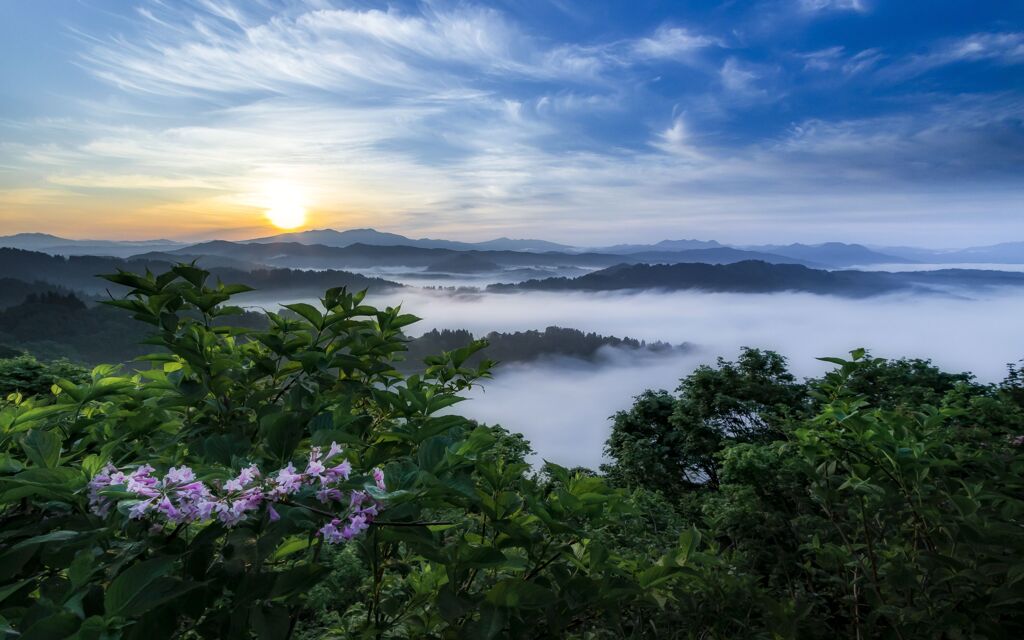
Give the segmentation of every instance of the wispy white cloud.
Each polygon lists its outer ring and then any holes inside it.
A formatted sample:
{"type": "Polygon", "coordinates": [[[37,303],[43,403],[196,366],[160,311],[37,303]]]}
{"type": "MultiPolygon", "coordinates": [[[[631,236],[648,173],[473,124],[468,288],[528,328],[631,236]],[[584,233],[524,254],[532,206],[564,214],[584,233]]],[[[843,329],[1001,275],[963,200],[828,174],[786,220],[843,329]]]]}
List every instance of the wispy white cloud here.
{"type": "Polygon", "coordinates": [[[882,51],[876,48],[865,49],[851,55],[841,46],[835,46],[799,55],[804,62],[804,71],[823,72],[839,72],[846,76],[856,75],[877,68],[887,57],[882,51]]]}
{"type": "Polygon", "coordinates": [[[870,8],[865,0],[797,0],[797,5],[800,10],[807,12],[838,11],[850,11],[860,13],[864,13],[868,12],[870,8]]]}
{"type": "Polygon", "coordinates": [[[692,142],[690,133],[683,116],[681,115],[674,118],[671,125],[667,128],[657,133],[652,146],[674,156],[692,161],[707,160],[692,142]]]}
{"type": "Polygon", "coordinates": [[[921,74],[937,68],[957,63],[985,61],[1003,65],[1017,65],[1024,64],[1024,32],[1003,32],[999,33],[975,33],[959,38],[942,40],[925,53],[907,57],[893,64],[884,70],[885,77],[896,80],[921,74]]]}
{"type": "Polygon", "coordinates": [[[631,54],[643,59],[670,59],[687,55],[699,50],[714,46],[721,46],[722,40],[703,34],[696,33],[684,28],[677,27],[661,26],[651,36],[638,39],[630,44],[631,54]]]}
{"type": "Polygon", "coordinates": [[[724,63],[721,68],[719,73],[722,84],[728,91],[739,93],[748,93],[756,90],[755,83],[760,78],[759,74],[747,68],[734,57],[730,57],[724,63]]]}

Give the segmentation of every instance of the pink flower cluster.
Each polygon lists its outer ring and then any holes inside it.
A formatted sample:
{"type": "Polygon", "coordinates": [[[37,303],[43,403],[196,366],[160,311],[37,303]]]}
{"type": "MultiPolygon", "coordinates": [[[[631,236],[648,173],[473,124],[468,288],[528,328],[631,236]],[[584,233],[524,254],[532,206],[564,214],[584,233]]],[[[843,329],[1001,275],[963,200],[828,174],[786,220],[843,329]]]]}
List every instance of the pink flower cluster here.
{"type": "MultiPolygon", "coordinates": [[[[347,459],[339,459],[343,449],[333,442],[325,455],[318,446],[311,449],[306,469],[300,472],[290,463],[275,473],[264,477],[255,465],[242,469],[238,476],[219,485],[208,486],[197,479],[192,469],[186,466],[170,468],[163,478],[154,477],[154,467],[145,464],[126,474],[109,463],[89,482],[89,506],[95,514],[106,518],[117,500],[103,492],[109,488],[122,488],[137,501],[129,508],[129,517],[135,519],[151,516],[162,517],[174,525],[216,519],[231,528],[265,505],[271,522],[280,518],[273,505],[297,493],[304,487],[316,487],[316,498],[326,504],[345,503],[345,494],[335,484],[348,479],[353,468],[347,459]]],[[[326,543],[336,543],[350,539],[367,529],[379,511],[380,504],[365,491],[355,490],[349,492],[347,510],[319,530],[326,543]]],[[[372,473],[376,486],[382,491],[386,491],[383,472],[378,467],[372,473]]]]}

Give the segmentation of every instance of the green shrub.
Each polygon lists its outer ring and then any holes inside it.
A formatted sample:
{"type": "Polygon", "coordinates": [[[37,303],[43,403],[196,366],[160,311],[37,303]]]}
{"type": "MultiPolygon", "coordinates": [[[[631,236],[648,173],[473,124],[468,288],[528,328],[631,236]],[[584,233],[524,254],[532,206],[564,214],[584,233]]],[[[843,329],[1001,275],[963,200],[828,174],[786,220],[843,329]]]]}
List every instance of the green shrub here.
{"type": "Polygon", "coordinates": [[[623,558],[599,542],[602,532],[630,512],[626,493],[610,489],[601,478],[548,466],[552,481],[543,486],[526,475],[528,443],[442,411],[461,401],[459,396],[488,371],[464,366],[483,342],[426,359],[422,372],[404,378],[393,366],[406,345],[402,330],[417,319],[394,308],[379,310],[364,304],[362,295],[335,288],[324,295],[320,306],[289,304],[290,315],[269,313],[266,331],[231,327],[230,296],[248,288],[208,284],[208,273],[184,264],[161,276],[121,273],[108,278],[132,289],[126,298],[110,302],[153,328],[150,343],[161,350],[143,358],[152,368],[128,375],[110,366],[96,367],[86,381],[58,380],[58,395],[24,397],[0,410],[0,614],[8,631],[24,638],[287,638],[298,629],[305,637],[583,637],[597,632],[619,636],[644,631],[671,596],[671,582],[683,575],[693,540],[651,558],[623,558]],[[277,501],[273,514],[262,504],[233,526],[214,517],[175,523],[105,465],[159,476],[187,465],[207,487],[222,487],[253,464],[266,475],[289,464],[304,465],[312,447],[340,443],[353,468],[346,490],[367,492],[383,509],[365,533],[340,548],[327,548],[322,530],[334,513],[306,489],[277,501]],[[383,468],[387,491],[375,488],[370,469],[383,468]]]}

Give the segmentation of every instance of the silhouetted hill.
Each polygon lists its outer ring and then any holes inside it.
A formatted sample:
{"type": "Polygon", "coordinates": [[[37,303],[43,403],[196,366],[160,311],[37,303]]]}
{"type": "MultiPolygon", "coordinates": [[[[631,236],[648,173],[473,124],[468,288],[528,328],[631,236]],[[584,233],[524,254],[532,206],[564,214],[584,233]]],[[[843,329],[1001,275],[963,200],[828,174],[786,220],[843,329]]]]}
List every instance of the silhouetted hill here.
{"type": "Polygon", "coordinates": [[[947,288],[963,287],[973,289],[1002,286],[1024,286],[1024,273],[972,270],[952,270],[896,273],[855,271],[830,271],[813,269],[797,265],[773,265],[757,261],[722,265],[694,264],[656,265],[620,265],[574,278],[555,278],[528,281],[513,285],[499,284],[488,286],[493,291],[540,290],[565,290],[608,291],[634,289],[682,290],[693,289],[716,292],[759,293],[794,291],[855,297],[871,296],[903,290],[938,291],[947,288]]]}
{"type": "MultiPolygon", "coordinates": [[[[110,291],[116,293],[122,288],[96,277],[101,274],[115,273],[118,269],[140,272],[147,270],[157,272],[166,271],[176,261],[187,261],[185,255],[171,254],[168,260],[137,258],[126,259],[97,256],[55,256],[39,252],[5,248],[0,248],[0,276],[25,281],[40,281],[61,286],[91,295],[97,295],[110,291]]],[[[307,271],[288,269],[269,269],[258,266],[251,270],[222,267],[210,268],[213,275],[225,282],[247,284],[263,291],[283,290],[321,293],[329,287],[346,286],[353,289],[385,290],[403,286],[398,283],[343,271],[331,270],[307,271]]]]}
{"type": "Polygon", "coordinates": [[[38,280],[30,282],[13,278],[0,277],[0,309],[21,303],[29,296],[49,292],[64,294],[72,293],[71,291],[63,287],[38,280]]]}
{"type": "Polygon", "coordinates": [[[665,240],[652,244],[620,244],[592,249],[593,252],[622,255],[636,253],[658,251],[683,251],[697,249],[710,249],[724,246],[715,240],[706,241],[690,239],[682,239],[680,240],[665,240]]]}
{"type": "Polygon", "coordinates": [[[444,259],[429,266],[428,271],[433,272],[467,274],[474,273],[483,273],[500,271],[502,267],[498,264],[478,256],[480,255],[460,253],[444,259]]]}
{"type": "Polygon", "coordinates": [[[170,251],[186,245],[183,243],[164,239],[137,241],[83,240],[75,240],[42,233],[20,233],[7,236],[0,236],[0,247],[38,251],[58,255],[91,255],[125,257],[151,249],[155,251],[170,251]]]}
{"type": "Polygon", "coordinates": [[[1024,264],[1024,242],[1015,241],[986,246],[973,247],[964,249],[947,249],[943,250],[925,249],[913,247],[884,247],[879,250],[889,254],[897,255],[916,262],[924,262],[942,264],[965,263],[1018,264],[1024,264]]]}
{"type": "Polygon", "coordinates": [[[872,250],[862,245],[837,242],[829,242],[824,244],[808,245],[799,243],[786,245],[764,245],[748,247],[748,249],[767,252],[774,254],[831,267],[845,267],[861,265],[911,263],[913,260],[872,250]]]}
{"type": "MultiPolygon", "coordinates": [[[[65,358],[81,364],[93,365],[101,363],[125,363],[137,357],[157,350],[153,345],[141,343],[153,333],[153,327],[137,320],[122,310],[100,304],[87,304],[75,295],[48,291],[40,293],[31,293],[19,304],[0,310],[0,351],[4,348],[27,352],[43,359],[65,358]]],[[[248,312],[238,315],[225,316],[220,320],[226,325],[252,328],[266,325],[266,316],[261,313],[248,312]]]]}
{"type": "MultiPolygon", "coordinates": [[[[470,359],[470,364],[476,365],[484,358],[495,360],[501,363],[524,363],[552,357],[564,357],[590,362],[598,361],[603,354],[612,355],[607,350],[621,350],[636,355],[654,355],[671,353],[686,349],[688,345],[673,345],[663,342],[647,342],[627,337],[621,338],[585,332],[575,329],[551,326],[542,331],[534,330],[507,333],[491,332],[483,336],[489,343],[485,349],[470,359]]],[[[475,338],[469,330],[438,330],[434,329],[411,341],[401,369],[409,371],[422,367],[422,360],[426,357],[465,346],[475,338]]]]}
{"type": "Polygon", "coordinates": [[[503,250],[536,252],[541,251],[569,251],[571,247],[548,241],[529,239],[512,239],[504,237],[482,242],[466,242],[427,238],[415,239],[393,233],[381,232],[371,228],[343,230],[325,229],[286,233],[243,241],[245,243],[271,244],[296,242],[302,244],[317,244],[332,247],[346,247],[356,244],[362,244],[376,246],[403,246],[434,249],[469,250],[503,250]]]}
{"type": "Polygon", "coordinates": [[[358,243],[343,247],[294,243],[235,243],[224,241],[213,241],[184,248],[172,253],[179,255],[214,255],[271,266],[299,268],[325,268],[428,267],[458,255],[469,256],[507,268],[552,267],[578,267],[601,268],[621,263],[677,263],[692,262],[725,263],[756,259],[774,263],[793,263],[795,259],[758,252],[745,251],[726,247],[683,251],[644,252],[624,256],[611,254],[550,252],[536,253],[521,251],[458,251],[451,249],[417,247],[402,245],[383,246],[358,243]]]}
{"type": "Polygon", "coordinates": [[[822,266],[815,263],[801,259],[764,252],[726,247],[696,249],[677,251],[654,251],[632,253],[625,256],[618,256],[616,263],[638,264],[640,263],[653,264],[659,263],[666,264],[695,263],[718,264],[729,264],[746,261],[760,261],[772,264],[802,264],[806,266],[822,266]]]}

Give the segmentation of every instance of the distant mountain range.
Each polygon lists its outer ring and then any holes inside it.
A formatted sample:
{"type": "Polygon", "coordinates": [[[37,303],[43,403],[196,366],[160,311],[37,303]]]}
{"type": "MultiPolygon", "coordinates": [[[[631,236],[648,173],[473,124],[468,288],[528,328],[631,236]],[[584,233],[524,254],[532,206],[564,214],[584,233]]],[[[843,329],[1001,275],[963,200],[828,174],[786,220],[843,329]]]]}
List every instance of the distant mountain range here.
{"type": "MultiPolygon", "coordinates": [[[[648,263],[640,257],[651,254],[610,255],[606,254],[529,253],[508,251],[459,251],[398,246],[352,245],[348,247],[329,247],[294,243],[242,244],[219,241],[168,252],[157,252],[127,259],[103,256],[55,256],[40,252],[0,247],[0,283],[7,291],[0,302],[14,305],[27,291],[75,291],[91,297],[123,293],[122,289],[95,276],[121,270],[163,272],[176,262],[196,259],[222,281],[249,284],[263,294],[316,295],[335,285],[381,292],[403,286],[395,282],[338,268],[339,264],[354,268],[389,264],[425,267],[425,272],[474,273],[500,268],[533,279],[514,284],[492,284],[487,289],[494,291],[548,290],[611,291],[631,289],[694,290],[748,293],[791,291],[861,297],[900,291],[939,292],[961,288],[975,291],[996,286],[1024,286],[1024,272],[971,269],[896,272],[817,269],[798,264],[737,259],[744,255],[761,255],[726,247],[654,254],[661,258],[674,255],[675,262],[648,263]],[[592,270],[576,277],[546,277],[551,268],[586,260],[592,270]],[[619,261],[609,267],[601,264],[611,260],[619,261]]],[[[580,273],[579,268],[561,273],[580,273]]]]}
{"type": "Polygon", "coordinates": [[[745,248],[752,250],[760,251],[830,267],[846,267],[864,265],[911,263],[915,260],[870,249],[862,245],[833,242],[814,245],[799,244],[779,245],[758,245],[745,248]]]}
{"type": "Polygon", "coordinates": [[[654,244],[620,244],[592,249],[596,252],[612,254],[627,254],[654,251],[683,251],[697,249],[710,249],[725,246],[713,240],[706,241],[687,239],[680,240],[664,240],[654,244]]]}
{"type": "Polygon", "coordinates": [[[572,251],[573,247],[543,240],[499,238],[482,242],[466,242],[427,238],[413,239],[398,234],[383,232],[368,228],[342,231],[327,229],[287,233],[244,241],[242,243],[272,244],[293,242],[295,243],[333,247],[346,247],[357,244],[380,246],[402,246],[434,249],[500,251],[543,252],[548,251],[572,251]]]}
{"type": "Polygon", "coordinates": [[[0,248],[11,248],[38,251],[54,255],[87,255],[125,257],[148,251],[169,251],[185,247],[187,243],[163,239],[135,241],[85,240],[75,240],[42,233],[21,233],[7,236],[0,236],[0,248]]]}
{"type": "Polygon", "coordinates": [[[949,264],[967,263],[984,264],[1024,264],[1024,242],[1008,242],[988,246],[972,247],[964,249],[933,250],[911,247],[886,247],[878,249],[892,255],[899,256],[911,262],[922,263],[949,264]]]}
{"type": "MultiPolygon", "coordinates": [[[[650,244],[621,244],[592,248],[568,245],[543,240],[499,238],[482,242],[470,242],[425,238],[414,239],[406,236],[369,229],[334,230],[323,229],[286,233],[236,242],[217,241],[191,244],[165,239],[138,241],[74,240],[41,233],[24,233],[0,237],[0,247],[18,248],[60,255],[102,255],[120,257],[161,254],[202,255],[241,258],[227,255],[216,244],[280,247],[284,245],[300,245],[342,249],[354,247],[384,247],[462,252],[488,252],[484,259],[491,260],[494,251],[538,255],[560,254],[553,261],[561,265],[568,259],[563,256],[578,256],[575,265],[592,266],[610,266],[626,258],[626,262],[671,263],[702,261],[725,263],[754,259],[775,263],[791,263],[817,267],[838,268],[887,264],[934,263],[960,264],[965,263],[1024,264],[1024,242],[1009,242],[995,245],[960,249],[934,249],[876,246],[836,242],[818,244],[758,245],[726,245],[713,240],[665,240],[650,244]]],[[[520,267],[530,260],[524,258],[511,261],[520,267]]],[[[434,254],[433,263],[445,258],[442,254],[434,254]]],[[[430,262],[418,261],[417,266],[429,266],[430,262]]],[[[253,253],[264,260],[268,253],[253,253]]],[[[266,264],[246,257],[248,261],[266,264]]],[[[292,256],[300,252],[291,249],[292,256]]]]}
{"type": "Polygon", "coordinates": [[[819,270],[793,264],[770,264],[759,261],[746,261],[725,265],[699,264],[649,265],[619,265],[574,278],[552,278],[528,281],[517,284],[492,284],[487,289],[491,291],[507,292],[522,291],[549,291],[698,290],[711,292],[766,293],[789,291],[852,297],[865,297],[901,291],[924,292],[938,292],[957,287],[968,287],[974,290],[999,286],[1024,286],[1024,273],[999,271],[949,269],[945,270],[895,273],[876,271],[819,270]]]}
{"type": "Polygon", "coordinates": [[[203,256],[232,260],[235,264],[310,269],[320,268],[351,269],[398,267],[438,269],[438,265],[447,265],[457,273],[482,272],[487,268],[510,269],[529,267],[569,267],[602,268],[623,263],[684,263],[699,262],[721,264],[749,260],[759,260],[771,263],[806,263],[802,260],[768,253],[724,247],[678,251],[654,251],[617,255],[587,252],[581,253],[548,251],[539,253],[507,250],[462,250],[394,245],[373,245],[358,243],[342,247],[292,242],[260,243],[240,243],[224,241],[213,241],[158,254],[144,253],[133,257],[147,260],[177,255],[184,257],[203,256]]]}

